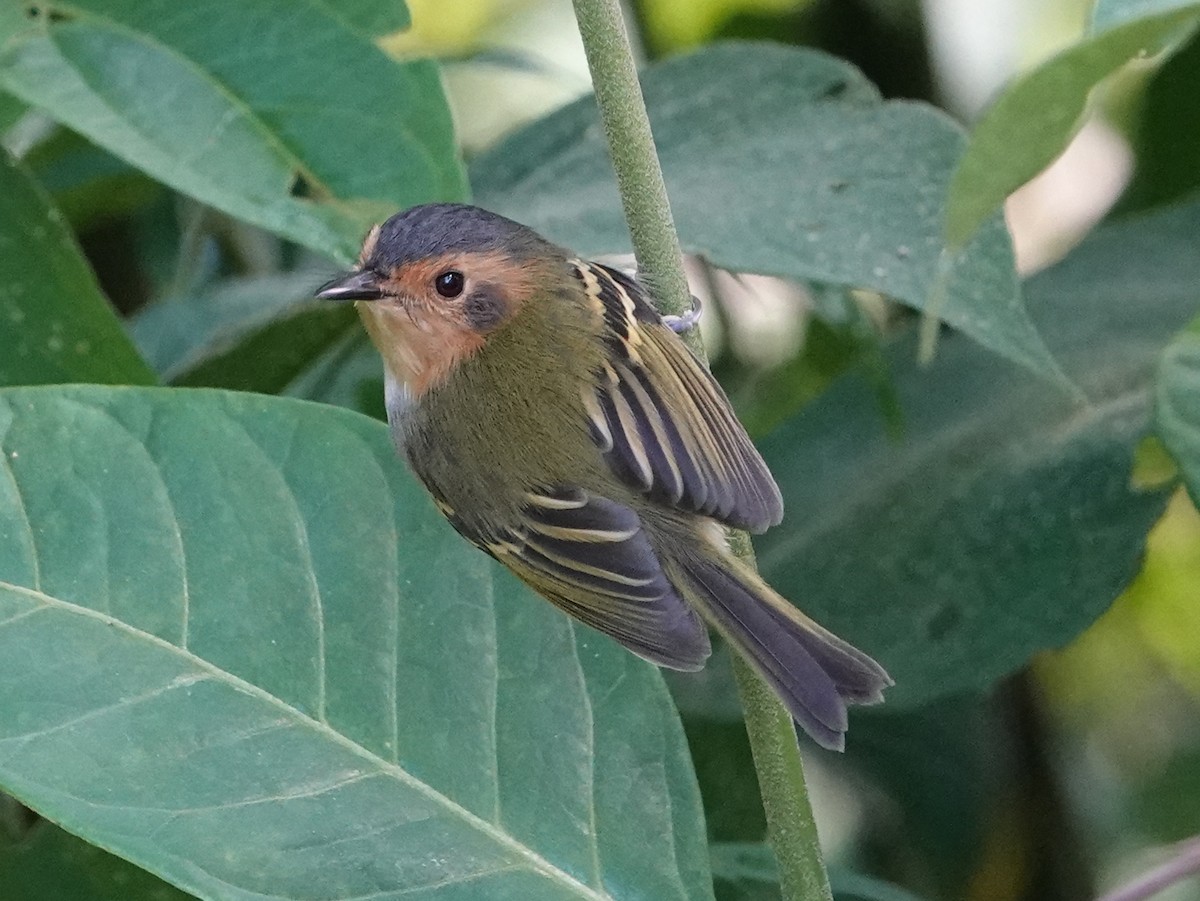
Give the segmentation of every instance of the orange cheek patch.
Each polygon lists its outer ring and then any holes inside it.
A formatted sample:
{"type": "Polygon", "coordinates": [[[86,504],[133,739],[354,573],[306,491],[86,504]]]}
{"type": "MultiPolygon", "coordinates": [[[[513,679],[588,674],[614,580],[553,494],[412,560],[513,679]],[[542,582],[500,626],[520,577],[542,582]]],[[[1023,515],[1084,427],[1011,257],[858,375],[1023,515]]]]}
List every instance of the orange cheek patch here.
{"type": "Polygon", "coordinates": [[[369,333],[390,371],[417,397],[442,380],[462,362],[480,350],[486,341],[482,333],[531,297],[539,284],[538,264],[520,264],[501,252],[451,254],[406,264],[383,285],[385,292],[396,298],[357,304],[369,333]],[[466,291],[458,298],[443,298],[436,292],[435,279],[448,270],[460,270],[466,277],[466,291]],[[472,309],[472,296],[479,300],[486,295],[494,302],[485,309],[472,309]]]}
{"type": "Polygon", "coordinates": [[[419,307],[408,310],[394,301],[384,300],[358,303],[357,308],[372,341],[380,352],[389,371],[417,397],[442,380],[465,359],[477,352],[484,345],[483,337],[462,327],[455,321],[419,307]]]}

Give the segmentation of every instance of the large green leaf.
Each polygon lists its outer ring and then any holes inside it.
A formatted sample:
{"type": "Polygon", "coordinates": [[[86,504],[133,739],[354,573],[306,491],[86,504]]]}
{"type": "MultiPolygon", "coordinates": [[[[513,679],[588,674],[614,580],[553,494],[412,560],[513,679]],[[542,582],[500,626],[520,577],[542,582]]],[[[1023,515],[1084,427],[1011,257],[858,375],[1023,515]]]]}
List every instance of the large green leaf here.
{"type": "Polygon", "coordinates": [[[0,10],[0,85],[165,183],[208,204],[345,261],[353,257],[365,228],[401,207],[428,200],[461,198],[466,190],[436,65],[426,61],[397,64],[330,10],[331,5],[284,0],[243,0],[234,6],[220,0],[73,0],[62,3],[5,4],[0,10]]]}
{"type": "MultiPolygon", "coordinates": [[[[1156,425],[1158,433],[1179,466],[1193,502],[1200,506],[1200,318],[1172,341],[1163,355],[1159,369],[1156,387],[1156,425]]],[[[1200,309],[1200,291],[1196,291],[1195,306],[1200,309]]]]}
{"type": "Polygon", "coordinates": [[[1146,58],[1183,43],[1200,21],[1200,3],[1164,3],[1140,2],[1145,16],[1111,16],[1097,14],[1097,22],[1109,27],[1068,48],[1009,86],[984,114],[971,133],[970,141],[954,173],[945,215],[945,237],[952,246],[965,246],[1003,203],[1008,195],[1050,163],[1062,151],[1083,122],[1088,99],[1096,84],[1131,60],[1146,58]]]}
{"type": "Polygon", "coordinates": [[[1031,280],[1025,287],[1042,334],[1088,400],[1076,403],[951,335],[929,368],[917,366],[907,343],[892,352],[893,387],[903,418],[903,438],[891,441],[872,387],[856,376],[846,377],[761,446],[783,489],[787,513],[784,524],[757,540],[761,569],[778,588],[831,628],[878,656],[898,682],[887,698],[891,708],[979,688],[1025,662],[1037,650],[1067,643],[1102,613],[1137,570],[1146,534],[1164,506],[1165,492],[1139,493],[1129,478],[1133,448],[1148,428],[1153,370],[1163,345],[1195,312],[1200,282],[1200,205],[1192,204],[1104,227],[1059,265],[1031,280]]]}
{"type": "Polygon", "coordinates": [[[207,899],[471,898],[566,899],[711,897],[703,823],[682,731],[657,670],[536,599],[451,531],[395,458],[385,426],[356,414],[301,402],[232,392],[77,387],[12,389],[0,393],[0,733],[0,787],[74,832],[207,899]]]}
{"type": "MultiPolygon", "coordinates": [[[[768,44],[736,43],[715,46],[647,68],[642,82],[683,248],[727,269],[875,289],[918,309],[926,309],[941,265],[948,265],[944,296],[932,312],[986,346],[1044,375],[1061,376],[1020,301],[1009,237],[1000,217],[994,217],[965,251],[948,263],[943,262],[942,211],[949,178],[964,146],[960,128],[934,108],[907,102],[886,103],[854,67],[815,51],[768,44]]],[[[593,98],[583,99],[521,131],[472,164],[472,180],[478,202],[533,226],[581,253],[598,254],[628,250],[628,236],[593,98]]]]}
{"type": "Polygon", "coordinates": [[[61,216],[44,192],[7,153],[0,149],[0,385],[82,382],[152,384],[155,377],[133,348],[61,216]]]}

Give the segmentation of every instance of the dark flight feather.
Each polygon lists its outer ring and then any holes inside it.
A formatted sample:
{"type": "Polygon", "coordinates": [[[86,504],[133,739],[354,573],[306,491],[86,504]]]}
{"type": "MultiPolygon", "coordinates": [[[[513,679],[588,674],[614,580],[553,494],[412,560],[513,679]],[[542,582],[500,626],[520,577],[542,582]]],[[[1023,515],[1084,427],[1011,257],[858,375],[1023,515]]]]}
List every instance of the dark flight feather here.
{"type": "Polygon", "coordinates": [[[520,512],[520,524],[494,535],[474,535],[462,521],[448,514],[455,527],[555,604],[587,624],[615,638],[638,655],[657,664],[683,670],[698,670],[710,654],[708,635],[697,613],[685,603],[666,577],[635,513],[625,506],[574,488],[531,493],[520,512]]]}

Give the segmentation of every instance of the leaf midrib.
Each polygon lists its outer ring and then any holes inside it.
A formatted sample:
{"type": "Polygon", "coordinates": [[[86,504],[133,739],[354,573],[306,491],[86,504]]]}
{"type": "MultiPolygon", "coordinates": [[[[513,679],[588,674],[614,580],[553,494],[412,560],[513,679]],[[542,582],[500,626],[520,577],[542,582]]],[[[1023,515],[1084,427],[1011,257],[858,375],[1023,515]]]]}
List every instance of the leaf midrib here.
{"type": "Polygon", "coordinates": [[[215,680],[267,704],[328,740],[371,764],[383,775],[390,776],[444,808],[449,813],[496,843],[527,861],[531,869],[561,885],[587,901],[612,901],[612,896],[586,885],[527,846],[414,776],[398,765],[389,762],[330,727],[312,718],[270,693],[159,637],[136,628],[119,619],[5,580],[0,580],[0,588],[28,597],[44,606],[91,619],[121,631],[131,637],[170,652],[206,673],[215,680]]]}

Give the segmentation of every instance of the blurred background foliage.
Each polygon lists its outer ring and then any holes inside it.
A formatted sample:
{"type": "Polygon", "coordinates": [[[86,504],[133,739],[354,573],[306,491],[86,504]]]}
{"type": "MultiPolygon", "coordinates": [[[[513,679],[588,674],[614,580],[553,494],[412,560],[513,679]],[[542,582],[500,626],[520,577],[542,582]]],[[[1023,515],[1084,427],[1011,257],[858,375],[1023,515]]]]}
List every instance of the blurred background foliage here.
{"type": "MultiPolygon", "coordinates": [[[[955,693],[922,706],[878,709],[857,717],[846,759],[807,754],[818,820],[840,898],[1018,901],[1091,898],[1162,859],[1164,846],[1200,832],[1200,516],[1181,488],[1153,529],[1137,579],[1081,637],[983,692],[955,693]],[[850,871],[874,873],[903,889],[857,884],[850,871]]],[[[128,319],[131,338],[159,375],[170,382],[279,392],[344,404],[381,417],[381,383],[373,356],[351,312],[303,302],[331,267],[322,257],[190,199],[0,93],[0,130],[66,217],[107,295],[128,319]],[[289,335],[289,354],[261,352],[281,329],[289,335]]],[[[761,38],[825,50],[858,66],[885,97],[925,100],[970,124],[1005,82],[1082,38],[1091,4],[1074,0],[634,0],[627,5],[647,62],[726,38],[761,38]]],[[[1128,66],[1096,92],[1088,121],[1060,160],[1008,201],[1019,270],[1029,275],[1062,258],[1103,215],[1131,216],[1189,196],[1200,186],[1200,39],[1193,38],[1163,65],[1128,66]]],[[[763,439],[850,369],[862,374],[892,430],[905,427],[883,351],[885,339],[911,328],[917,315],[873,293],[719,272],[697,259],[688,264],[710,311],[704,325],[715,368],[752,433],[763,439]]],[[[439,58],[468,164],[505,135],[588,91],[587,72],[569,4],[560,0],[410,0],[413,28],[381,37],[381,46],[400,59],[439,58]]],[[[719,658],[698,678],[668,677],[681,707],[705,803],[718,895],[724,901],[778,897],[761,843],[765,824],[726,662],[719,658]]],[[[62,834],[44,830],[9,803],[0,836],[0,897],[134,898],[135,888],[85,860],[86,881],[64,877],[63,861],[102,854],[92,849],[55,853],[62,834]]],[[[1174,484],[1171,464],[1151,448],[1137,473],[1151,485],[1174,484]]],[[[1200,898],[1200,886],[1184,883],[1162,894],[1167,901],[1200,898]]]]}

